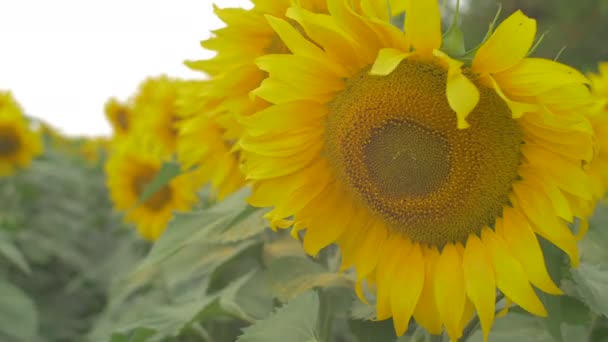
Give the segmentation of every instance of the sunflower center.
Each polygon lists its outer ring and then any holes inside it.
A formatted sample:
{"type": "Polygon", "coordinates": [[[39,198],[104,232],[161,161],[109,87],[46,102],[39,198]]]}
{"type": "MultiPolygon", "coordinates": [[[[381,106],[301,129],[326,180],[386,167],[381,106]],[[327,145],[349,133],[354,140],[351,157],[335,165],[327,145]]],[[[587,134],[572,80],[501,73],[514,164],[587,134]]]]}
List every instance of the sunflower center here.
{"type": "MultiPolygon", "coordinates": [[[[446,140],[437,133],[425,128],[413,121],[403,120],[404,121],[389,120],[383,127],[372,129],[369,141],[363,148],[363,161],[367,168],[369,180],[377,185],[380,191],[389,196],[398,197],[404,194],[408,194],[412,196],[424,196],[436,190],[447,179],[450,170],[449,147],[446,140]]],[[[350,177],[357,177],[355,173],[350,177]]]]}
{"type": "Polygon", "coordinates": [[[0,127],[0,156],[4,157],[11,156],[18,152],[21,146],[21,141],[16,131],[11,127],[0,127]]]}
{"type": "MultiPolygon", "coordinates": [[[[147,208],[153,211],[158,211],[164,208],[171,200],[173,193],[172,189],[167,184],[150,196],[143,204],[147,208]]],[[[154,168],[146,166],[142,166],[142,168],[137,176],[133,181],[133,189],[139,198],[143,194],[146,188],[154,179],[158,171],[154,168]]]]}
{"type": "Polygon", "coordinates": [[[507,106],[491,89],[480,87],[480,102],[468,118],[471,127],[463,130],[457,129],[456,115],[448,104],[445,91],[447,71],[430,63],[406,60],[390,75],[382,77],[368,75],[369,69],[364,70],[349,80],[345,89],[329,104],[330,112],[327,116],[324,153],[339,179],[352,193],[355,198],[393,231],[404,235],[417,242],[440,246],[451,241],[465,241],[468,235],[479,231],[483,226],[492,224],[507,203],[512,183],[517,177],[523,133],[507,106]]]}
{"type": "Polygon", "coordinates": [[[125,132],[129,130],[129,125],[128,114],[126,110],[127,109],[122,108],[120,109],[119,109],[116,115],[116,119],[119,126],[125,132]]]}

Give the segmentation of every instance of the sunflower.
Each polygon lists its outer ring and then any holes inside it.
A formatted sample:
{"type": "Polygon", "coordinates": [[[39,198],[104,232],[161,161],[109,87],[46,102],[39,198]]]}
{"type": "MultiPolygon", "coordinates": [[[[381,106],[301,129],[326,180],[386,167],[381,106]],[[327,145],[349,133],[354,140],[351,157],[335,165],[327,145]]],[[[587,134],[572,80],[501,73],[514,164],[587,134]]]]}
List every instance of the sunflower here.
{"type": "Polygon", "coordinates": [[[202,113],[213,112],[206,101],[198,96],[204,92],[205,82],[192,81],[183,87],[178,104],[178,112],[182,117],[178,126],[177,157],[184,171],[192,170],[193,175],[198,187],[210,183],[214,195],[220,200],[242,187],[245,183],[244,177],[239,168],[238,154],[231,150],[237,135],[241,130],[234,120],[230,120],[230,115],[211,117],[202,113]]]}
{"type": "Polygon", "coordinates": [[[287,20],[268,15],[268,22],[292,53],[260,56],[256,64],[270,76],[252,94],[274,105],[241,120],[246,132],[240,142],[246,177],[253,182],[252,206],[275,207],[267,216],[274,228],[291,228],[294,235],[306,228],[303,245],[307,253],[314,255],[333,242],[341,248],[344,269],[354,266],[358,282],[357,291],[363,300],[362,282],[374,289],[378,320],[392,318],[397,334],[404,334],[412,317],[434,335],[446,331],[453,341],[461,337],[464,326],[477,311],[486,340],[495,318],[496,289],[527,311],[544,317],[547,313],[533,287],[551,294],[563,293],[547,273],[537,234],[553,243],[568,255],[573,266],[578,264],[577,238],[568,226],[577,217],[584,218],[594,203],[592,178],[583,168],[596,156],[594,130],[583,111],[592,101],[584,76],[572,68],[551,60],[528,57],[536,37],[536,22],[518,11],[511,15],[474,50],[462,55],[443,51],[440,12],[437,0],[411,0],[400,3],[406,11],[405,33],[391,25],[385,1],[362,0],[354,9],[345,0],[328,0],[329,14],[316,14],[297,5],[286,10],[287,20]]]}
{"type": "Polygon", "coordinates": [[[191,175],[185,174],[177,176],[140,204],[140,200],[146,188],[158,174],[167,156],[156,153],[159,149],[150,148],[140,141],[131,139],[116,146],[106,163],[107,185],[115,208],[120,211],[126,212],[125,222],[136,224],[139,233],[148,240],[158,240],[175,211],[189,211],[197,201],[196,189],[193,185],[191,175]]]}
{"type": "Polygon", "coordinates": [[[176,111],[176,103],[178,96],[179,81],[165,76],[145,79],[140,86],[137,94],[133,100],[133,111],[136,118],[133,120],[133,133],[150,146],[154,146],[159,149],[158,153],[166,155],[170,155],[175,152],[177,141],[177,123],[180,118],[176,111]]]}
{"type": "Polygon", "coordinates": [[[24,117],[21,109],[14,100],[10,92],[0,92],[0,177],[11,175],[19,168],[23,168],[28,166],[34,157],[42,153],[43,148],[40,134],[30,129],[28,121],[24,117]]]}
{"type": "Polygon", "coordinates": [[[599,147],[597,156],[589,166],[589,172],[592,176],[595,182],[596,196],[599,198],[603,198],[608,187],[608,62],[599,63],[599,74],[588,74],[591,81],[591,89],[596,101],[589,118],[594,129],[597,141],[599,147]]]}
{"type": "Polygon", "coordinates": [[[119,101],[115,98],[110,98],[106,103],[104,108],[105,114],[107,119],[111,125],[113,130],[114,137],[118,139],[128,136],[129,132],[131,132],[134,118],[133,117],[133,111],[129,103],[123,103],[119,101]]]}
{"type": "Polygon", "coordinates": [[[100,161],[107,153],[110,149],[111,142],[108,138],[104,137],[94,137],[92,138],[85,138],[80,142],[79,147],[79,153],[82,158],[89,163],[94,165],[98,165],[100,161]]]}

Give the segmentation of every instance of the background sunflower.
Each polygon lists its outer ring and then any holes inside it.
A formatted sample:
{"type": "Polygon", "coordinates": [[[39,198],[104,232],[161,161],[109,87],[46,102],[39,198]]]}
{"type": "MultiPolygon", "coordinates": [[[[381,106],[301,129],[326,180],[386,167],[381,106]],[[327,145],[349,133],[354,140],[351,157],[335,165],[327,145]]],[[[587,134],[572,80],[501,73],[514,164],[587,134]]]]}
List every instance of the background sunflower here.
{"type": "Polygon", "coordinates": [[[8,176],[16,172],[18,168],[23,168],[28,166],[33,158],[42,152],[42,145],[40,135],[31,128],[21,109],[15,101],[10,92],[0,92],[0,176],[8,176]]]}

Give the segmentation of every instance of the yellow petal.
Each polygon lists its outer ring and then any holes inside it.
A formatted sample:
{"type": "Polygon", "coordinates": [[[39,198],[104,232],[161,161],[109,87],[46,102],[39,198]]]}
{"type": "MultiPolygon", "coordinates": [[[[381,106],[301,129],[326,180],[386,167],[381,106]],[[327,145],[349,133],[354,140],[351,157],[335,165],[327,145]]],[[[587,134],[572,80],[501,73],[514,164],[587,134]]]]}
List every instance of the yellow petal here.
{"type": "Polygon", "coordinates": [[[461,71],[462,62],[456,61],[448,57],[447,56],[449,65],[446,90],[448,102],[450,106],[457,114],[457,127],[460,129],[464,129],[470,126],[466,120],[467,116],[473,111],[479,101],[480,94],[477,88],[461,71]]]}
{"type": "Polygon", "coordinates": [[[376,298],[377,320],[384,320],[390,318],[392,314],[391,307],[391,291],[393,280],[402,260],[399,260],[399,256],[408,251],[411,246],[411,242],[408,246],[407,241],[396,235],[392,235],[388,239],[381,252],[381,257],[380,257],[376,274],[376,282],[377,294],[376,298]]]}
{"type": "Polygon", "coordinates": [[[580,164],[580,161],[568,159],[547,150],[539,145],[526,144],[522,149],[523,155],[537,168],[542,171],[544,176],[552,180],[558,186],[565,191],[587,200],[593,199],[593,185],[588,174],[585,173],[580,164]]]}
{"type": "Polygon", "coordinates": [[[503,237],[508,244],[512,253],[519,261],[529,278],[531,283],[545,292],[556,295],[563,293],[552,280],[547,272],[544,257],[536,236],[525,217],[517,210],[511,208],[506,208],[503,213],[504,221],[503,227],[504,231],[503,237]]]}
{"type": "Polygon", "coordinates": [[[361,6],[362,10],[365,15],[370,17],[379,19],[383,21],[387,22],[391,19],[387,2],[376,1],[370,0],[361,0],[361,6]]]}
{"type": "Polygon", "coordinates": [[[410,54],[397,49],[389,48],[385,48],[380,50],[376,59],[371,69],[370,74],[373,75],[384,76],[388,75],[394,71],[403,60],[407,58],[410,54]]]}
{"type": "Polygon", "coordinates": [[[442,44],[441,19],[438,0],[406,0],[405,32],[410,38],[411,45],[418,54],[425,56],[431,57],[434,50],[439,50],[442,44]]]}
{"type": "Polygon", "coordinates": [[[430,333],[434,335],[438,335],[442,333],[442,326],[437,307],[434,291],[434,272],[435,266],[439,257],[439,252],[434,248],[425,247],[423,252],[425,261],[425,277],[422,291],[413,315],[415,316],[416,322],[426,329],[430,333]]]}
{"type": "Polygon", "coordinates": [[[571,84],[586,84],[590,82],[584,75],[573,68],[563,64],[551,60],[539,58],[525,58],[515,66],[503,72],[492,75],[500,85],[502,90],[507,94],[511,96],[525,96],[523,97],[535,96],[542,93],[571,84]]]}
{"type": "Polygon", "coordinates": [[[382,222],[376,222],[368,231],[364,240],[359,243],[357,255],[355,257],[356,270],[358,279],[366,278],[377,266],[380,253],[388,238],[388,231],[382,222]]]}
{"type": "Polygon", "coordinates": [[[466,299],[463,266],[461,257],[455,245],[450,243],[444,246],[443,250],[435,267],[434,292],[440,319],[445,326],[449,336],[452,340],[456,340],[461,337],[462,331],[460,328],[460,322],[464,312],[466,299]]]}
{"type": "Polygon", "coordinates": [[[522,60],[528,53],[534,41],[536,33],[536,21],[524,15],[521,11],[516,11],[502,23],[485,43],[480,47],[475,56],[472,65],[472,71],[482,74],[489,74],[499,72],[507,69],[513,66],[522,60]]]}
{"type": "Polygon", "coordinates": [[[552,202],[555,212],[558,216],[571,223],[573,222],[574,217],[569,203],[567,199],[558,187],[552,182],[540,176],[539,171],[527,166],[522,166],[519,173],[522,178],[527,181],[529,180],[528,184],[533,184],[537,185],[538,189],[544,191],[552,202]]]}
{"type": "Polygon", "coordinates": [[[316,14],[296,6],[288,9],[286,13],[287,17],[294,20],[300,24],[307,35],[313,41],[321,46],[328,56],[347,69],[349,73],[354,74],[367,64],[357,53],[357,48],[359,44],[343,31],[329,15],[321,14],[316,14]]]}
{"type": "Polygon", "coordinates": [[[394,281],[391,290],[391,308],[393,315],[393,321],[396,333],[399,337],[406,332],[412,315],[422,291],[425,277],[424,261],[421,248],[419,244],[415,244],[409,249],[409,253],[403,255],[399,262],[400,266],[396,271],[394,281]]]}
{"type": "Polygon", "coordinates": [[[330,67],[335,74],[341,77],[347,77],[347,72],[340,64],[330,59],[328,59],[323,50],[300,34],[293,25],[284,20],[272,16],[266,15],[266,19],[270,25],[275,31],[281,40],[293,54],[297,54],[315,60],[322,61],[330,67]]]}
{"type": "Polygon", "coordinates": [[[311,101],[296,101],[274,105],[257,112],[254,115],[240,118],[239,122],[247,128],[247,135],[259,136],[264,134],[289,131],[308,126],[314,126],[323,122],[325,117],[329,111],[327,106],[311,101]]]}
{"type": "Polygon", "coordinates": [[[334,185],[333,188],[326,197],[322,194],[316,197],[315,202],[323,211],[310,220],[304,241],[303,248],[309,255],[316,256],[321,249],[336,241],[346,228],[353,214],[353,205],[349,200],[345,200],[345,195],[340,187],[334,185]]]}
{"type": "Polygon", "coordinates": [[[476,308],[480,321],[484,338],[486,342],[494,320],[495,312],[496,291],[495,274],[491,261],[480,239],[475,235],[471,235],[468,239],[463,259],[464,275],[466,291],[468,297],[476,308]]]}
{"type": "Polygon", "coordinates": [[[510,252],[504,239],[494,233],[493,231],[486,227],[482,231],[482,241],[486,248],[486,250],[490,256],[494,267],[496,278],[496,285],[503,293],[524,309],[534,314],[545,317],[547,314],[546,310],[530,284],[526,275],[522,267],[516,259],[510,252]]]}
{"type": "Polygon", "coordinates": [[[465,302],[465,308],[463,312],[463,315],[460,322],[460,325],[459,329],[463,331],[467,325],[473,318],[475,315],[475,307],[471,301],[467,298],[465,302]]]}
{"type": "Polygon", "coordinates": [[[574,237],[565,223],[559,219],[553,214],[552,205],[546,195],[530,186],[521,183],[513,184],[513,191],[518,203],[518,207],[529,219],[535,232],[551,242],[564,251],[570,258],[572,265],[578,264],[578,248],[574,237]]]}
{"type": "Polygon", "coordinates": [[[539,106],[537,105],[522,102],[518,102],[510,99],[502,90],[499,85],[493,77],[488,76],[487,80],[488,79],[492,85],[497,94],[503,99],[511,111],[512,113],[512,117],[516,119],[521,118],[524,114],[529,113],[534,113],[539,110],[539,106]]]}
{"type": "Polygon", "coordinates": [[[350,4],[347,4],[347,0],[328,0],[328,8],[331,15],[340,28],[356,41],[359,45],[357,50],[362,59],[371,63],[376,56],[377,52],[380,48],[380,41],[375,33],[368,24],[369,20],[364,20],[350,8],[350,4]]]}

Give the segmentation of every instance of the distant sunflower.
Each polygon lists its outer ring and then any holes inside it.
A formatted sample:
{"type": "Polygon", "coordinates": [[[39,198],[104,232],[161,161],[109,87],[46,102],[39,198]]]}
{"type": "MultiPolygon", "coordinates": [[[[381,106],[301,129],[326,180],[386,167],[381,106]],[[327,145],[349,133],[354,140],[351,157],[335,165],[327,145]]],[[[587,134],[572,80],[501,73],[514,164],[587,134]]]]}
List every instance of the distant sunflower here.
{"type": "Polygon", "coordinates": [[[142,203],[139,201],[145,189],[158,174],[163,164],[164,155],[152,152],[158,150],[145,147],[144,144],[131,140],[117,146],[106,163],[107,185],[112,200],[116,209],[125,212],[125,221],[136,224],[139,233],[148,240],[157,240],[165,229],[174,212],[190,210],[197,201],[196,189],[193,185],[191,177],[187,174],[179,175],[142,203]]]}
{"type": "Polygon", "coordinates": [[[391,25],[386,11],[376,9],[387,2],[363,0],[356,10],[342,0],[330,0],[328,15],[316,14],[297,6],[287,9],[288,20],[268,16],[268,22],[293,54],[277,54],[260,57],[256,64],[270,75],[253,94],[274,105],[243,120],[246,135],[240,140],[246,177],[253,182],[252,206],[275,207],[268,217],[275,227],[286,228],[293,224],[292,233],[305,229],[304,248],[312,256],[334,241],[341,247],[344,268],[354,265],[360,285],[364,279],[376,292],[377,319],[393,318],[396,332],[403,335],[412,316],[432,334],[440,334],[444,326],[451,339],[457,340],[476,309],[486,339],[495,317],[496,289],[527,311],[543,317],[547,313],[532,286],[551,294],[563,293],[548,274],[536,234],[542,236],[566,252],[575,267],[578,262],[577,240],[568,225],[594,204],[592,178],[582,169],[594,156],[594,130],[580,109],[591,103],[585,77],[573,69],[551,60],[527,57],[536,37],[536,22],[518,11],[506,19],[472,55],[470,64],[443,52],[439,5],[436,0],[411,0],[402,2],[406,10],[405,33],[391,25]]]}
{"type": "Polygon", "coordinates": [[[126,137],[132,129],[133,123],[133,111],[129,103],[123,103],[114,98],[110,98],[105,105],[105,114],[107,119],[111,125],[113,130],[114,136],[120,139],[126,137]]]}
{"type": "Polygon", "coordinates": [[[43,149],[40,134],[32,130],[29,126],[28,122],[24,117],[21,109],[14,100],[10,92],[0,92],[0,177],[12,175],[18,168],[24,168],[28,166],[34,157],[41,154],[43,149]]]}
{"type": "MultiPolygon", "coordinates": [[[[179,124],[179,132],[177,146],[177,157],[184,171],[194,169],[192,173],[198,187],[210,183],[213,190],[213,194],[218,200],[222,200],[228,195],[239,189],[245,184],[245,180],[239,168],[238,153],[234,153],[232,150],[236,136],[241,130],[234,120],[230,120],[230,116],[211,117],[200,113],[211,111],[204,99],[198,99],[199,91],[181,93],[179,107],[183,110],[179,111],[183,117],[179,124]]],[[[192,82],[187,89],[192,88],[196,89],[203,86],[203,82],[192,82]]]]}
{"type": "Polygon", "coordinates": [[[597,156],[589,166],[589,171],[596,183],[594,187],[597,191],[595,195],[599,198],[603,198],[608,188],[608,62],[599,63],[599,74],[589,74],[591,82],[591,88],[596,100],[595,105],[589,116],[589,118],[595,131],[597,142],[599,146],[597,156]]]}
{"type": "Polygon", "coordinates": [[[110,148],[110,141],[105,137],[96,137],[92,138],[86,138],[81,141],[79,147],[79,152],[83,159],[92,164],[98,164],[102,159],[102,157],[106,155],[110,148]]]}
{"type": "Polygon", "coordinates": [[[136,118],[133,121],[133,133],[150,145],[156,146],[161,154],[170,155],[175,152],[177,141],[177,123],[180,118],[176,111],[176,103],[178,95],[178,88],[181,81],[164,76],[145,79],[140,86],[137,94],[133,100],[133,111],[136,118]]]}

